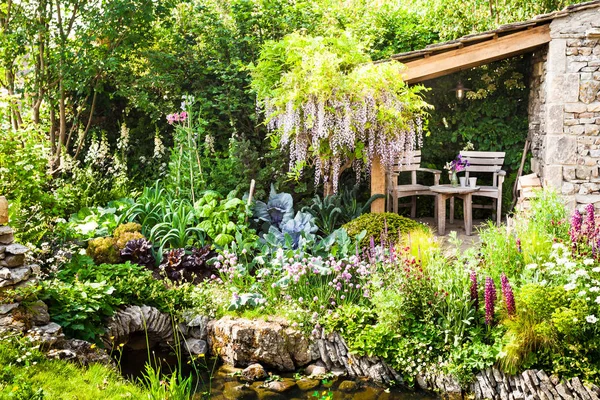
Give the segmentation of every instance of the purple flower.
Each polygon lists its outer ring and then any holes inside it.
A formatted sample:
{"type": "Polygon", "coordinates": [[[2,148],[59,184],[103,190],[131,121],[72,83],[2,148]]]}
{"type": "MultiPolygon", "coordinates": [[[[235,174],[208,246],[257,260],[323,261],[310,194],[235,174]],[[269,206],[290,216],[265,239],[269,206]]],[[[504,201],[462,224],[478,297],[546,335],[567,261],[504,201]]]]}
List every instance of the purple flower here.
{"type": "Polygon", "coordinates": [[[585,232],[588,237],[588,238],[592,238],[595,234],[596,227],[595,226],[595,221],[594,204],[590,203],[585,207],[586,213],[586,217],[585,222],[586,232],[585,232]]]}
{"type": "Polygon", "coordinates": [[[473,303],[475,310],[479,309],[478,285],[477,278],[477,274],[475,270],[471,270],[470,277],[471,282],[470,291],[471,299],[473,303]]]}
{"type": "Polygon", "coordinates": [[[490,277],[486,277],[484,298],[485,296],[485,320],[487,325],[491,325],[493,321],[494,315],[494,307],[496,299],[496,290],[493,279],[490,277]]]}
{"type": "Polygon", "coordinates": [[[507,309],[508,315],[510,316],[514,316],[516,312],[516,308],[514,296],[512,288],[506,275],[503,272],[501,275],[501,288],[507,309]]]}
{"type": "Polygon", "coordinates": [[[520,253],[522,252],[521,241],[518,237],[516,240],[517,251],[520,253]]]}
{"type": "Polygon", "coordinates": [[[571,227],[570,231],[571,239],[573,243],[577,242],[580,235],[581,234],[582,226],[583,219],[581,213],[577,210],[575,210],[572,216],[571,221],[571,227]]]}

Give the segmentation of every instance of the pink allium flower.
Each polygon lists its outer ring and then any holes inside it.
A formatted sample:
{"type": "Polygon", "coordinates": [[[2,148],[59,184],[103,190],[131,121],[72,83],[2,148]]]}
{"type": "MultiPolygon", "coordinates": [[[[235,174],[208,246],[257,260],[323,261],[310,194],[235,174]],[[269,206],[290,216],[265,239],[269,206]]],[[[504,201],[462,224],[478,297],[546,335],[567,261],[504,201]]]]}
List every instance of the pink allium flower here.
{"type": "Polygon", "coordinates": [[[490,277],[486,277],[484,298],[485,296],[485,320],[487,325],[491,325],[493,321],[494,315],[494,307],[496,299],[496,290],[493,279],[490,277]]]}
{"type": "Polygon", "coordinates": [[[506,275],[503,272],[501,275],[501,287],[507,310],[509,316],[514,316],[516,312],[516,308],[514,296],[512,288],[506,275]]]}

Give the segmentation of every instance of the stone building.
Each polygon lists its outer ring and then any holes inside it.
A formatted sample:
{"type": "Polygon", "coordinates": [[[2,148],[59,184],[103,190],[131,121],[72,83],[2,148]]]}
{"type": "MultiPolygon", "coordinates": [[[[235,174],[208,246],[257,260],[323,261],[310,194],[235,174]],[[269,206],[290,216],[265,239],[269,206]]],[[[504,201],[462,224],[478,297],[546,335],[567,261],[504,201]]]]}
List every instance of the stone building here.
{"type": "MultiPolygon", "coordinates": [[[[456,40],[428,46],[424,49],[395,55],[390,59],[400,61],[408,67],[404,79],[409,83],[416,83],[523,54],[531,54],[529,114],[529,127],[528,138],[531,144],[531,168],[539,176],[543,185],[554,187],[564,195],[570,208],[592,203],[600,207],[600,0],[570,6],[560,11],[538,16],[528,21],[505,25],[491,31],[465,36],[456,40]]],[[[383,193],[385,188],[384,170],[374,161],[371,183],[372,194],[383,193]]],[[[373,212],[383,211],[383,201],[372,205],[373,212]]]]}

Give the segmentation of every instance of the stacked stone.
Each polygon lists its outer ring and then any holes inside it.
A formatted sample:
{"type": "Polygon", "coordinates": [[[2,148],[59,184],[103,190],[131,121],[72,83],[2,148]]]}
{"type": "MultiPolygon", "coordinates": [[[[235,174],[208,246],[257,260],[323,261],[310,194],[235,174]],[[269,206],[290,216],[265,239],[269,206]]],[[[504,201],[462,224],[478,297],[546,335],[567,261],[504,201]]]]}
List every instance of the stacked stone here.
{"type": "MultiPolygon", "coordinates": [[[[527,370],[518,375],[510,376],[495,368],[489,368],[476,375],[473,383],[467,389],[478,399],[503,400],[600,400],[600,388],[594,385],[584,385],[578,377],[568,380],[561,380],[555,376],[548,376],[543,370],[527,370]]],[[[417,380],[420,387],[425,390],[434,390],[455,397],[462,397],[460,386],[453,377],[440,374],[420,375],[417,380]]]]}
{"type": "Polygon", "coordinates": [[[557,188],[566,198],[570,208],[582,208],[587,204],[593,203],[600,208],[600,8],[597,3],[590,3],[553,20],[550,26],[550,42],[545,54],[536,54],[533,59],[533,70],[530,91],[529,126],[529,137],[532,143],[532,170],[542,178],[543,185],[557,188]]]}
{"type": "Polygon", "coordinates": [[[36,265],[28,265],[25,258],[28,248],[20,244],[14,243],[14,230],[8,225],[8,204],[4,196],[0,196],[0,332],[7,330],[15,330],[24,331],[34,325],[43,325],[48,324],[49,318],[46,305],[41,301],[29,306],[30,315],[26,318],[15,318],[15,314],[20,305],[16,298],[7,300],[2,298],[2,292],[32,284],[37,282],[36,276],[39,272],[39,267],[36,265]]]}

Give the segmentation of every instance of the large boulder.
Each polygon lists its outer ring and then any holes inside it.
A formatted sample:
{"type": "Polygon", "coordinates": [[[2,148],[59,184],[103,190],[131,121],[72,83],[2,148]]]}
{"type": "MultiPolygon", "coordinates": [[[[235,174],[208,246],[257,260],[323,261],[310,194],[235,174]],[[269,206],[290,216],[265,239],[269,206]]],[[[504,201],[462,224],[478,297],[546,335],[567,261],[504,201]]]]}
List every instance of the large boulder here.
{"type": "Polygon", "coordinates": [[[218,355],[225,363],[238,367],[244,367],[254,363],[259,363],[268,368],[284,371],[291,371],[312,361],[311,343],[301,332],[290,327],[286,321],[281,319],[275,319],[267,321],[261,320],[251,320],[240,318],[225,317],[208,323],[208,343],[212,354],[218,355]]]}

